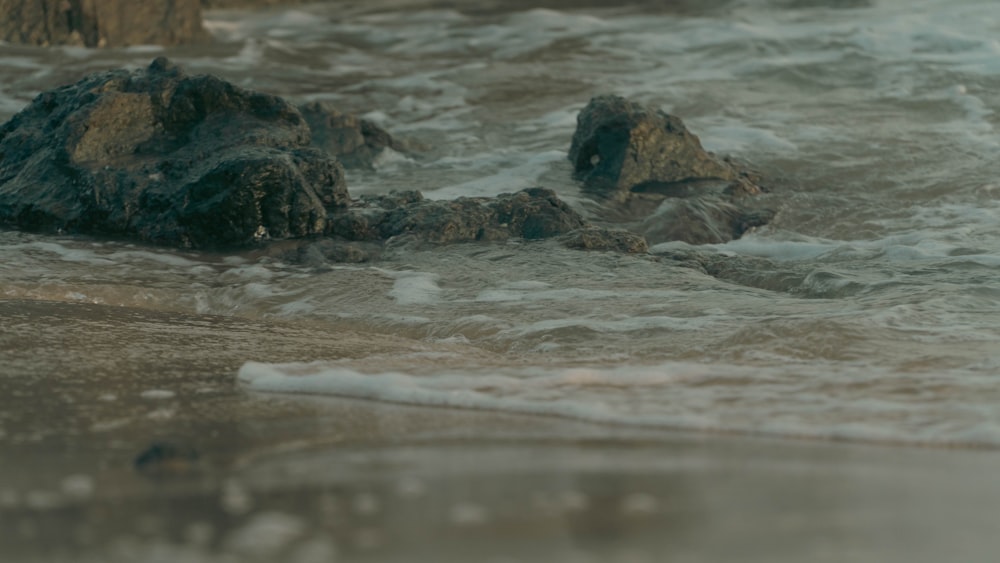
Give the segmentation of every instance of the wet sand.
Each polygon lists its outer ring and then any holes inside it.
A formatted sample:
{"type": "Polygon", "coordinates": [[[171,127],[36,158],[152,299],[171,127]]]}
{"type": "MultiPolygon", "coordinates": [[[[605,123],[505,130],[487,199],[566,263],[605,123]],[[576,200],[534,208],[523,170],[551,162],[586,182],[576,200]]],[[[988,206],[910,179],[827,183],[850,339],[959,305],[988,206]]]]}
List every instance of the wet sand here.
{"type": "MultiPolygon", "coordinates": [[[[560,419],[391,405],[364,401],[249,394],[237,387],[235,373],[243,362],[390,356],[397,351],[419,351],[429,344],[407,339],[339,332],[308,324],[200,316],[95,305],[31,301],[0,301],[0,560],[7,561],[564,561],[990,561],[1000,544],[1000,484],[992,472],[1000,458],[996,452],[810,442],[607,427],[560,419]]],[[[478,363],[498,360],[486,352],[452,346],[478,363]]]]}

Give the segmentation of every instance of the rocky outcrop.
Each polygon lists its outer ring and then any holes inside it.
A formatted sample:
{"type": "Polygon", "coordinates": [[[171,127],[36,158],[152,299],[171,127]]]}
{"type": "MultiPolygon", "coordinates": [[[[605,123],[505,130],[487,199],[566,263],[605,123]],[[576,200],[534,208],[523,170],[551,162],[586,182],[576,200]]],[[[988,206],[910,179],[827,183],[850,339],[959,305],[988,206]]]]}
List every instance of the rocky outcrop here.
{"type": "Polygon", "coordinates": [[[570,152],[587,186],[602,185],[610,191],[594,215],[602,225],[591,225],[550,190],[536,187],[491,198],[460,198],[448,201],[428,200],[414,191],[351,199],[337,155],[359,167],[370,167],[380,151],[402,148],[387,132],[362,119],[344,114],[326,104],[307,104],[300,109],[275,96],[244,90],[214,76],[189,76],[162,57],[143,70],[99,72],[74,84],[41,94],[27,108],[0,127],[0,223],[26,230],[96,234],[189,248],[228,248],[258,246],[263,240],[310,239],[312,243],[290,247],[305,258],[360,262],[378,257],[383,242],[404,236],[434,243],[559,237],[570,248],[645,253],[648,243],[679,240],[695,243],[726,242],[768,222],[774,214],[754,196],[761,192],[753,178],[734,164],[706,153],[679,120],[618,98],[595,98],[584,112],[570,152]]]}
{"type": "Polygon", "coordinates": [[[294,106],[275,96],[244,90],[213,76],[189,76],[161,57],[147,68],[133,72],[119,70],[91,75],[75,84],[40,94],[29,106],[0,128],[0,221],[27,230],[77,232],[118,236],[183,247],[216,247],[245,246],[265,237],[281,238],[323,234],[329,213],[350,203],[341,167],[335,160],[310,147],[310,130],[294,106]]]}
{"type": "Polygon", "coordinates": [[[688,130],[680,118],[617,96],[603,96],[592,99],[578,116],[578,126],[571,143],[569,154],[576,178],[582,181],[584,192],[600,200],[605,208],[599,216],[608,221],[619,222],[643,235],[652,243],[680,240],[695,244],[727,242],[768,221],[775,215],[773,211],[762,206],[751,197],[763,193],[753,173],[727,159],[722,159],[704,150],[698,138],[688,130]]]}
{"type": "MultiPolygon", "coordinates": [[[[585,226],[583,218],[550,190],[534,188],[490,198],[460,198],[449,201],[426,200],[416,191],[350,199],[340,162],[314,147],[310,127],[297,108],[278,97],[245,90],[213,76],[189,76],[162,57],[146,68],[132,72],[119,70],[91,75],[75,84],[44,93],[0,128],[0,223],[27,230],[107,235],[167,245],[194,248],[226,248],[256,246],[264,240],[329,237],[330,243],[308,245],[308,256],[361,262],[378,256],[382,241],[409,235],[431,243],[504,240],[509,238],[540,239],[561,235],[585,226]]],[[[337,115],[340,123],[358,125],[359,142],[343,154],[360,158],[359,151],[391,146],[394,141],[380,129],[365,138],[366,123],[323,106],[322,115],[337,115]]]]}
{"type": "Polygon", "coordinates": [[[43,46],[65,44],[93,47],[104,46],[111,47],[144,44],[159,44],[170,45],[195,42],[207,39],[201,20],[201,4],[199,0],[164,0],[153,2],[125,0],[0,0],[0,38],[9,42],[43,46]]]}
{"type": "Polygon", "coordinates": [[[387,148],[400,152],[406,152],[405,148],[386,131],[371,121],[349,114],[342,113],[327,102],[309,102],[298,107],[312,131],[312,145],[317,148],[337,157],[346,168],[372,169],[376,158],[387,148]]]}

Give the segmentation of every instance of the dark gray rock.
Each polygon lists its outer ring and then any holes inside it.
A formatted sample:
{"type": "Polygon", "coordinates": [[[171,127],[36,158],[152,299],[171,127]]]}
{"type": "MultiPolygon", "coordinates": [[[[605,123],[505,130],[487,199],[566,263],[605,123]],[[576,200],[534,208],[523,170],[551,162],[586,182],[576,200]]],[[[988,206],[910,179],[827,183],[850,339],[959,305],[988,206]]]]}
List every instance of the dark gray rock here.
{"type": "Polygon", "coordinates": [[[412,191],[363,198],[349,209],[334,214],[331,218],[329,234],[349,240],[382,240],[404,235],[413,234],[428,242],[444,243],[505,240],[514,236],[530,240],[554,237],[584,226],[583,218],[548,189],[532,188],[510,194],[502,194],[495,198],[459,198],[447,201],[425,200],[419,192],[412,191]]]}
{"type": "Polygon", "coordinates": [[[383,129],[371,121],[349,114],[342,113],[327,102],[309,102],[298,107],[311,129],[313,146],[334,156],[347,168],[373,169],[376,158],[387,148],[401,152],[406,152],[404,146],[383,129]]]}
{"type": "Polygon", "coordinates": [[[582,228],[573,231],[559,238],[565,246],[572,249],[606,251],[614,251],[632,254],[648,252],[648,245],[646,239],[642,236],[627,230],[592,226],[582,228]]]}
{"type": "Polygon", "coordinates": [[[301,237],[325,232],[328,213],[350,203],[340,164],[309,146],[311,132],[296,108],[278,97],[245,90],[212,76],[189,76],[161,57],[147,68],[132,72],[119,70],[91,75],[75,84],[41,94],[27,107],[0,128],[0,222],[26,230],[75,232],[119,236],[168,245],[191,247],[245,247],[264,238],[301,237]]]}
{"type": "Polygon", "coordinates": [[[43,46],[65,44],[93,47],[110,47],[143,44],[159,44],[170,45],[202,41],[209,38],[202,26],[200,0],[162,0],[158,1],[110,0],[0,0],[0,38],[10,42],[43,46]]]}

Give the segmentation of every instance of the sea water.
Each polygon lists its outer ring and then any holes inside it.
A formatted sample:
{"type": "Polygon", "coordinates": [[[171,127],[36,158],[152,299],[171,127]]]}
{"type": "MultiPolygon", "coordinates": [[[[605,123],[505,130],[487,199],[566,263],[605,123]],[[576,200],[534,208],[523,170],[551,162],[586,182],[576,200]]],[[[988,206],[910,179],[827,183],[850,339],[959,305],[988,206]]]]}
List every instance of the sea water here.
{"type": "Polygon", "coordinates": [[[596,210],[573,179],[566,155],[578,111],[596,94],[620,94],[680,116],[709,150],[749,161],[764,174],[776,220],[732,243],[714,245],[658,244],[646,255],[573,251],[550,241],[428,246],[390,245],[381,261],[361,264],[291,263],[264,251],[215,255],[72,237],[0,232],[0,297],[13,303],[46,300],[323,325],[423,343],[421,351],[345,359],[319,350],[299,362],[275,364],[251,356],[232,378],[250,392],[345,396],[418,405],[552,415],[615,425],[929,445],[1000,448],[1000,135],[996,132],[1000,65],[1000,9],[993,0],[885,0],[857,1],[736,0],[711,2],[531,6],[523,3],[450,10],[413,2],[342,8],[333,3],[257,12],[209,11],[206,25],[217,41],[209,46],[94,50],[0,46],[0,119],[7,119],[42,91],[106,68],[142,66],[163,53],[192,73],[214,73],[240,85],[298,100],[322,100],[366,117],[421,148],[413,154],[384,153],[373,172],[348,171],[352,195],[418,188],[429,198],[489,196],[533,186],[549,187],[588,217],[596,210]]]}

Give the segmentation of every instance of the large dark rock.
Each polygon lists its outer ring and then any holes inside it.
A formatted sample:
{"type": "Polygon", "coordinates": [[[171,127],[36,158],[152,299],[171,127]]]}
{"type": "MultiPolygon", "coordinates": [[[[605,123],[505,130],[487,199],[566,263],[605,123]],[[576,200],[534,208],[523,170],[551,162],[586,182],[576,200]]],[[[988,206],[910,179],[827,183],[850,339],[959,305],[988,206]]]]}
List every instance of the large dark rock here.
{"type": "Polygon", "coordinates": [[[124,0],[0,0],[0,38],[6,41],[40,46],[66,44],[92,47],[105,46],[109,47],[142,44],[180,44],[204,40],[208,38],[202,26],[200,0],[169,0],[147,1],[124,0]]]}
{"type": "Polygon", "coordinates": [[[312,131],[312,145],[336,157],[347,168],[373,169],[376,158],[387,148],[405,153],[405,148],[383,129],[369,120],[341,112],[327,102],[309,102],[298,107],[312,131]]]}
{"type": "MultiPolygon", "coordinates": [[[[563,241],[574,248],[645,252],[643,237],[620,231],[592,228],[550,189],[532,188],[491,198],[460,198],[448,201],[428,200],[414,191],[350,199],[338,160],[313,147],[310,126],[297,108],[278,97],[245,90],[213,76],[189,76],[162,57],[143,70],[95,73],[74,84],[41,94],[29,106],[0,127],[0,224],[33,231],[88,233],[182,247],[203,248],[257,247],[268,239],[276,254],[312,263],[324,260],[365,261],[379,257],[384,242],[414,240],[436,243],[547,238],[576,233],[563,241]]],[[[347,155],[394,143],[383,131],[366,129],[364,121],[338,115],[360,136],[347,155]]],[[[336,112],[321,105],[315,110],[328,118],[336,112]]]]}
{"type": "Polygon", "coordinates": [[[621,223],[642,235],[651,243],[679,240],[695,244],[726,242],[768,222],[775,213],[755,202],[753,197],[762,193],[755,174],[727,159],[721,159],[704,150],[698,138],[687,129],[680,118],[617,96],[603,96],[592,99],[578,116],[578,126],[571,143],[569,158],[573,163],[576,177],[583,182],[584,192],[599,199],[604,209],[595,214],[605,221],[621,223]]]}
{"type": "Polygon", "coordinates": [[[309,145],[310,129],[294,106],[277,97],[245,90],[213,76],[188,76],[161,57],[147,68],[132,72],[119,70],[91,75],[75,84],[40,94],[29,106],[0,128],[0,222],[27,230],[75,232],[110,235],[184,247],[243,247],[263,238],[297,237],[323,233],[327,227],[327,214],[350,203],[340,164],[309,145]]]}

